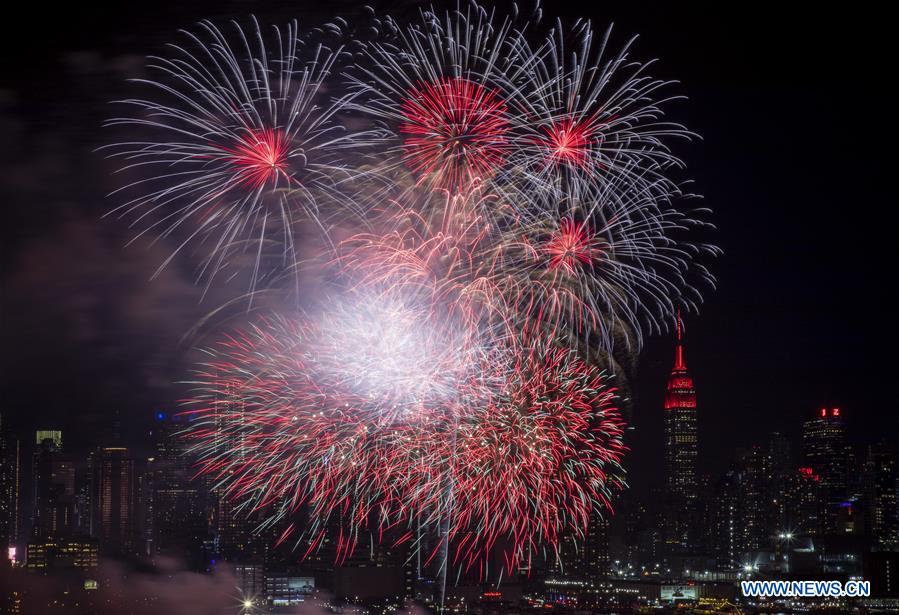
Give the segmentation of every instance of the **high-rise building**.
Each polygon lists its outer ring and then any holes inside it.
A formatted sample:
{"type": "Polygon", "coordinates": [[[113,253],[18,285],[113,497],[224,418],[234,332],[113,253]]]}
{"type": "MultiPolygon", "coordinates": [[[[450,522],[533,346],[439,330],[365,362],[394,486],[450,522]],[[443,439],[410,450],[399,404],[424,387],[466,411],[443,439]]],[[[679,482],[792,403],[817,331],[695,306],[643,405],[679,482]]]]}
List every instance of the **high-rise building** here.
{"type": "Polygon", "coordinates": [[[14,545],[16,541],[12,540],[15,523],[13,518],[15,507],[13,499],[15,475],[15,469],[12,452],[13,448],[4,426],[2,413],[0,416],[0,558],[6,557],[7,548],[14,545]]]}
{"type": "Polygon", "coordinates": [[[123,447],[108,447],[101,449],[98,467],[99,496],[98,500],[99,536],[101,549],[108,552],[125,552],[131,549],[134,536],[134,463],[130,457],[128,449],[123,447]]]}
{"type": "Polygon", "coordinates": [[[3,542],[4,549],[13,559],[19,547],[21,536],[20,528],[21,514],[21,441],[10,437],[6,444],[8,448],[5,460],[6,468],[5,472],[8,482],[7,486],[4,490],[7,503],[5,507],[7,511],[6,532],[0,538],[3,542]]]}
{"type": "Polygon", "coordinates": [[[241,597],[245,604],[261,606],[265,603],[264,567],[260,564],[236,564],[234,567],[234,574],[241,597]]]}
{"type": "Polygon", "coordinates": [[[775,533],[774,523],[776,518],[775,495],[772,491],[774,480],[771,458],[766,449],[755,445],[741,458],[740,471],[740,502],[743,518],[739,526],[743,534],[742,543],[747,550],[754,551],[767,547],[775,533]]]}
{"type": "Polygon", "coordinates": [[[839,526],[840,508],[847,496],[847,483],[848,461],[842,413],[839,408],[822,408],[816,416],[804,423],[802,438],[804,461],[804,466],[811,468],[812,472],[819,477],[819,486],[823,507],[822,529],[824,533],[836,533],[839,526]]]}
{"type": "Polygon", "coordinates": [[[876,444],[868,447],[865,469],[866,527],[874,547],[881,550],[891,550],[899,547],[899,520],[897,520],[897,477],[895,469],[895,458],[891,451],[883,444],[876,444]]]}
{"type": "Polygon", "coordinates": [[[75,531],[78,535],[96,537],[95,524],[95,478],[93,470],[94,457],[89,457],[87,466],[76,469],[75,494],[74,498],[75,504],[75,531]]]}
{"type": "Polygon", "coordinates": [[[148,488],[152,490],[148,503],[152,511],[148,511],[152,528],[152,541],[154,554],[174,556],[197,562],[200,554],[198,548],[206,537],[206,520],[201,494],[183,447],[178,433],[186,427],[182,418],[157,410],[151,436],[155,450],[154,457],[148,463],[148,488]]]}
{"type": "Polygon", "coordinates": [[[664,404],[666,512],[665,542],[672,546],[689,547],[691,527],[696,517],[695,510],[697,498],[697,464],[698,452],[696,395],[693,380],[687,370],[684,354],[682,321],[678,313],[677,330],[677,340],[674,366],[668,380],[664,404]]]}
{"type": "Polygon", "coordinates": [[[823,515],[823,507],[821,495],[820,478],[811,467],[800,467],[797,471],[788,476],[782,496],[784,500],[784,512],[782,526],[783,530],[796,534],[817,535],[822,533],[823,515]]]}
{"type": "Polygon", "coordinates": [[[741,489],[741,477],[738,471],[730,470],[714,486],[710,518],[711,526],[707,535],[710,540],[709,549],[714,555],[718,569],[724,571],[733,571],[739,566],[745,547],[743,526],[742,522],[743,518],[740,495],[741,489]]]}
{"type": "Polygon", "coordinates": [[[586,575],[590,580],[597,581],[607,578],[610,571],[609,520],[601,515],[595,512],[591,516],[588,526],[584,546],[586,575]]]}
{"type": "Polygon", "coordinates": [[[597,511],[591,513],[586,530],[582,535],[570,533],[563,536],[553,554],[549,554],[550,560],[546,563],[544,572],[558,579],[596,582],[606,578],[610,570],[609,535],[609,521],[597,511]]]}
{"type": "MultiPolygon", "coordinates": [[[[252,563],[264,560],[267,548],[266,542],[260,534],[253,531],[261,522],[262,511],[254,511],[235,498],[234,494],[219,486],[212,485],[210,490],[215,503],[211,516],[215,522],[212,528],[217,540],[217,551],[221,558],[234,562],[252,563]]],[[[241,399],[230,391],[225,391],[225,403],[218,404],[215,418],[216,434],[214,447],[217,454],[226,455],[237,464],[247,456],[246,433],[243,428],[245,417],[245,405],[241,399]]]]}
{"type": "Polygon", "coordinates": [[[146,557],[152,557],[156,552],[154,543],[156,534],[154,526],[155,516],[155,480],[156,474],[153,466],[155,459],[150,457],[146,462],[146,466],[135,472],[135,552],[146,557]]]}
{"type": "Polygon", "coordinates": [[[45,571],[55,569],[75,569],[83,571],[89,571],[95,569],[98,565],[98,547],[96,539],[88,538],[35,538],[27,544],[27,569],[34,571],[45,571]]]}
{"type": "Polygon", "coordinates": [[[32,537],[66,537],[73,535],[74,523],[75,467],[73,461],[62,458],[60,449],[61,441],[61,431],[41,431],[36,433],[39,440],[33,455],[32,480],[33,509],[32,514],[32,537]]]}
{"type": "Polygon", "coordinates": [[[771,482],[768,490],[771,497],[772,515],[772,523],[778,534],[783,533],[792,533],[792,529],[787,520],[787,503],[785,495],[788,490],[788,483],[792,474],[795,470],[792,459],[792,448],[789,440],[784,434],[777,432],[772,432],[769,437],[766,449],[770,462],[770,468],[771,482]]]}

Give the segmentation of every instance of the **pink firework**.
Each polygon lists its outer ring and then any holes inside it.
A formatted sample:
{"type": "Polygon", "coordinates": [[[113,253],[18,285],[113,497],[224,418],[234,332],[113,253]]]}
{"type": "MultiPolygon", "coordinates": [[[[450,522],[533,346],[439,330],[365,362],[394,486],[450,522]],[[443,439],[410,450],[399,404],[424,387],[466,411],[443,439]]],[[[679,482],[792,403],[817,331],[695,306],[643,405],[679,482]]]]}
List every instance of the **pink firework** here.
{"type": "Polygon", "coordinates": [[[330,301],[328,310],[312,318],[268,318],[235,333],[207,351],[211,358],[198,373],[192,405],[192,427],[187,436],[198,458],[200,471],[221,484],[221,494],[243,509],[285,520],[304,510],[312,521],[300,539],[308,541],[303,549],[314,550],[328,526],[341,528],[343,538],[335,557],[340,560],[351,553],[361,532],[382,530],[410,517],[416,503],[410,494],[423,492],[421,485],[430,476],[422,461],[433,458],[430,434],[460,412],[460,399],[482,389],[476,376],[480,349],[472,346],[464,331],[448,328],[443,321],[429,320],[427,314],[387,295],[354,295],[330,301]]]}
{"type": "Polygon", "coordinates": [[[588,224],[583,222],[577,222],[567,217],[562,219],[558,228],[545,243],[541,250],[549,257],[548,264],[549,269],[559,270],[573,275],[580,267],[589,267],[602,254],[598,242],[588,224]]]}
{"type": "Polygon", "coordinates": [[[504,207],[492,194],[482,191],[480,182],[474,182],[457,194],[438,192],[425,199],[413,203],[413,207],[398,201],[391,202],[379,222],[384,228],[378,232],[357,234],[339,245],[339,257],[335,263],[358,287],[373,291],[387,289],[414,300],[438,322],[448,319],[459,323],[489,346],[493,335],[505,336],[511,332],[506,317],[509,311],[508,298],[498,283],[503,264],[503,251],[493,221],[504,207]]]}
{"type": "Polygon", "coordinates": [[[403,119],[398,131],[404,135],[404,158],[409,166],[422,180],[429,179],[439,187],[456,191],[476,179],[492,177],[503,162],[508,144],[507,136],[509,125],[505,103],[497,92],[465,78],[445,78],[434,82],[421,84],[410,90],[402,104],[403,119]]]}
{"type": "Polygon", "coordinates": [[[145,234],[163,239],[171,237],[174,252],[189,251],[202,259],[197,274],[209,284],[224,269],[236,272],[248,263],[249,289],[254,290],[260,277],[293,265],[297,259],[294,241],[299,225],[309,220],[318,227],[326,211],[340,211],[345,217],[359,209],[340,189],[349,174],[337,156],[344,133],[334,116],[346,104],[344,99],[328,101],[325,80],[330,74],[338,54],[327,52],[300,34],[295,21],[282,28],[263,29],[254,19],[248,29],[234,23],[226,31],[205,20],[192,32],[184,32],[185,42],[171,45],[167,56],[149,58],[148,77],[139,81],[146,96],[119,101],[125,114],[106,123],[121,129],[124,140],[106,147],[110,154],[122,161],[121,172],[128,178],[115,193],[123,200],[113,212],[132,219],[138,236],[145,234]]]}
{"type": "Polygon", "coordinates": [[[446,512],[449,540],[455,552],[455,561],[464,567],[483,566],[494,547],[505,553],[505,565],[510,571],[516,569],[543,545],[557,546],[563,536],[583,536],[592,515],[611,508],[612,494],[625,486],[620,462],[626,449],[622,441],[624,425],[615,403],[616,390],[607,386],[602,372],[578,359],[574,351],[540,339],[524,340],[519,347],[497,353],[482,373],[492,382],[487,398],[478,394],[470,412],[456,418],[451,430],[438,430],[430,433],[437,442],[422,447],[431,454],[430,466],[443,469],[442,484],[432,484],[417,498],[422,508],[446,512]]]}
{"type": "Polygon", "coordinates": [[[280,130],[264,129],[257,131],[252,131],[232,149],[225,148],[226,156],[234,166],[236,181],[253,188],[259,188],[267,184],[276,185],[279,176],[289,179],[287,174],[289,147],[280,130]]]}
{"type": "Polygon", "coordinates": [[[536,139],[537,145],[544,150],[547,161],[551,164],[565,164],[577,167],[586,168],[591,164],[590,153],[597,127],[592,124],[590,120],[560,119],[543,128],[543,136],[536,139]]]}

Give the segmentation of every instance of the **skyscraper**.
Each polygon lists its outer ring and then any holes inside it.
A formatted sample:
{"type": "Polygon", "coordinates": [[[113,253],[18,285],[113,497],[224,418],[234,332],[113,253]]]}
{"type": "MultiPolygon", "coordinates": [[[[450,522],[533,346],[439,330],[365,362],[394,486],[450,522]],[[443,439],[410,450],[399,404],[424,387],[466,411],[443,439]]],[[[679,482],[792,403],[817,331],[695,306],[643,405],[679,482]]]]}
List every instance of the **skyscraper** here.
{"type": "Polygon", "coordinates": [[[739,525],[743,534],[742,541],[743,547],[749,550],[758,550],[769,545],[770,538],[775,534],[774,524],[776,519],[775,495],[772,491],[774,483],[771,458],[766,449],[755,445],[740,459],[740,487],[739,492],[741,503],[742,519],[739,525]]]}
{"type": "Polygon", "coordinates": [[[74,524],[74,503],[75,469],[72,461],[61,458],[61,433],[57,431],[40,431],[36,433],[37,443],[33,456],[32,475],[33,512],[32,537],[65,537],[73,534],[74,524]]]}
{"type": "Polygon", "coordinates": [[[122,552],[130,550],[133,541],[134,527],[134,463],[127,448],[119,447],[102,448],[99,463],[99,534],[101,549],[111,552],[122,552]]]}
{"type": "Polygon", "coordinates": [[[816,535],[822,533],[823,513],[820,492],[820,478],[811,467],[801,467],[787,478],[783,495],[784,501],[784,517],[781,525],[783,529],[799,534],[816,535]]]}
{"type": "Polygon", "coordinates": [[[868,447],[865,469],[866,528],[872,540],[873,546],[878,549],[887,550],[895,549],[899,544],[899,520],[897,520],[897,481],[894,456],[885,444],[876,444],[868,447]]]}
{"type": "Polygon", "coordinates": [[[154,553],[170,556],[175,555],[197,563],[200,555],[197,545],[201,545],[206,536],[206,519],[201,495],[198,489],[199,481],[193,480],[190,463],[178,434],[186,426],[182,419],[158,410],[155,415],[152,434],[155,451],[153,460],[149,466],[149,479],[152,484],[152,513],[151,517],[154,553]]]}
{"type": "Polygon", "coordinates": [[[834,533],[837,529],[839,514],[839,507],[847,497],[847,483],[848,461],[842,413],[839,408],[822,408],[815,417],[805,422],[803,426],[802,442],[805,466],[810,468],[814,474],[820,477],[819,485],[824,511],[822,527],[824,533],[834,533]]]}
{"type": "Polygon", "coordinates": [[[718,570],[730,571],[736,569],[740,563],[740,559],[745,547],[744,536],[742,529],[742,510],[740,497],[741,485],[741,478],[739,472],[731,469],[716,483],[713,492],[712,505],[709,517],[711,526],[708,533],[710,551],[714,554],[718,570]]]}
{"type": "Polygon", "coordinates": [[[15,518],[17,506],[16,499],[17,494],[16,483],[17,465],[15,452],[17,447],[17,442],[12,441],[8,436],[4,427],[2,414],[0,414],[0,550],[0,557],[6,557],[7,547],[15,545],[15,536],[17,524],[15,518]]]}
{"type": "Polygon", "coordinates": [[[678,313],[677,330],[677,340],[674,366],[668,380],[664,404],[665,453],[666,515],[666,542],[670,545],[689,546],[690,523],[695,517],[694,510],[697,498],[697,412],[696,397],[693,380],[687,370],[684,355],[682,321],[678,313]]]}

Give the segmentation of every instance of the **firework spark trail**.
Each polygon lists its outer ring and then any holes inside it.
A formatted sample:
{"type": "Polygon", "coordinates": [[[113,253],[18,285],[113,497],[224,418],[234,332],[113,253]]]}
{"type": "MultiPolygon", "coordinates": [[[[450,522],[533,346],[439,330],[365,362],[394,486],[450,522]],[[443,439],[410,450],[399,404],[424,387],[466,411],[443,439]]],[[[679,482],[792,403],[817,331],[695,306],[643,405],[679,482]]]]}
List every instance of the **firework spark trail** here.
{"type": "Polygon", "coordinates": [[[443,14],[435,11],[422,11],[417,21],[406,26],[386,17],[380,27],[387,35],[363,48],[360,59],[348,74],[356,96],[348,106],[380,123],[384,130],[361,135],[353,141],[371,149],[391,153],[382,162],[382,172],[389,173],[405,167],[413,172],[415,184],[428,189],[446,189],[456,193],[465,190],[475,179],[486,180],[500,170],[510,152],[514,110],[508,108],[507,101],[515,92],[515,80],[521,80],[533,61],[514,54],[510,43],[516,18],[498,17],[472,2],[463,7],[443,14]]]}
{"type": "Polygon", "coordinates": [[[516,63],[529,66],[530,70],[520,74],[510,104],[520,111],[514,116],[517,121],[511,132],[518,143],[510,148],[510,168],[516,169],[516,182],[525,181],[535,190],[552,190],[571,182],[607,183],[627,180],[656,188],[663,200],[674,187],[665,172],[671,168],[682,168],[684,163],[671,152],[671,141],[692,139],[695,135],[681,125],[663,120],[665,108],[684,97],[667,93],[675,83],[652,78],[648,72],[653,62],[641,62],[630,58],[635,37],[628,41],[617,51],[612,51],[610,26],[598,41],[590,22],[581,20],[568,33],[559,21],[545,38],[535,46],[525,34],[518,32],[508,40],[517,58],[516,63]]]}
{"type": "MultiPolygon", "coordinates": [[[[274,517],[287,518],[306,503],[319,527],[325,527],[331,518],[341,517],[350,536],[370,525],[372,516],[390,526],[411,515],[410,492],[429,470],[421,461],[431,458],[420,450],[421,436],[438,427],[457,409],[458,400],[478,389],[475,371],[479,351],[464,335],[428,318],[427,314],[396,301],[390,303],[384,294],[364,298],[355,294],[344,304],[334,303],[316,318],[268,318],[208,351],[211,359],[195,379],[191,430],[186,434],[200,462],[200,471],[218,480],[225,493],[249,511],[275,505],[274,517]]],[[[356,541],[348,539],[342,557],[351,553],[356,541]]]]}
{"type": "Polygon", "coordinates": [[[436,318],[459,319],[479,335],[498,335],[495,325],[503,325],[508,306],[497,284],[494,229],[489,221],[501,207],[490,194],[483,194],[478,187],[472,187],[455,196],[439,193],[427,202],[411,208],[398,202],[391,202],[384,218],[385,232],[359,234],[348,239],[339,246],[336,264],[347,274],[352,275],[360,288],[387,288],[415,298],[436,318]]]}
{"type": "Polygon", "coordinates": [[[203,247],[205,254],[199,276],[208,282],[245,252],[255,253],[250,289],[254,288],[267,242],[280,247],[284,264],[296,261],[293,236],[297,222],[306,218],[323,227],[326,207],[338,209],[343,217],[360,214],[357,203],[341,194],[341,187],[353,173],[334,157],[346,137],[335,116],[345,105],[349,96],[326,102],[323,91],[340,53],[307,42],[300,35],[295,21],[282,30],[275,27],[266,35],[255,20],[247,30],[234,23],[229,33],[204,20],[196,33],[183,31],[187,44],[169,44],[169,57],[151,57],[147,68],[154,78],[134,80],[148,89],[148,97],[119,101],[132,109],[134,114],[110,120],[107,125],[139,129],[151,137],[147,140],[121,142],[106,148],[112,156],[124,160],[123,172],[144,174],[113,193],[136,194],[113,212],[131,218],[138,236],[177,237],[178,246],[163,266],[187,246],[203,247]]]}
{"type": "Polygon", "coordinates": [[[496,93],[463,78],[451,78],[417,86],[409,91],[402,105],[403,120],[398,129],[403,136],[404,159],[420,178],[418,182],[428,182],[435,187],[455,190],[477,179],[490,177],[503,162],[507,145],[508,120],[505,105],[496,93]]]}
{"type": "Polygon", "coordinates": [[[480,387],[467,410],[457,415],[451,429],[431,430],[422,442],[422,453],[430,453],[429,466],[444,469],[421,486],[422,492],[410,496],[422,509],[431,511],[430,524],[448,519],[445,541],[438,549],[453,544],[454,562],[468,568],[482,564],[491,549],[502,545],[511,571],[529,558],[543,544],[557,544],[563,534],[583,535],[592,512],[611,507],[612,493],[624,485],[620,461],[624,453],[622,420],[615,404],[615,389],[607,387],[604,374],[580,360],[574,351],[539,340],[523,340],[492,356],[481,372],[493,381],[491,387],[480,387]]]}
{"type": "Polygon", "coordinates": [[[552,335],[567,335],[573,343],[580,339],[602,353],[612,353],[617,339],[629,347],[640,350],[645,333],[664,331],[676,305],[694,306],[700,297],[696,287],[713,282],[710,273],[697,262],[697,256],[718,254],[716,247],[674,239],[677,235],[702,226],[701,222],[655,197],[660,189],[655,184],[622,179],[603,185],[589,183],[573,184],[566,192],[548,194],[539,214],[522,215],[518,209],[507,208],[514,219],[495,222],[505,235],[496,243],[501,246],[495,285],[507,299],[519,328],[544,328],[552,335]]]}

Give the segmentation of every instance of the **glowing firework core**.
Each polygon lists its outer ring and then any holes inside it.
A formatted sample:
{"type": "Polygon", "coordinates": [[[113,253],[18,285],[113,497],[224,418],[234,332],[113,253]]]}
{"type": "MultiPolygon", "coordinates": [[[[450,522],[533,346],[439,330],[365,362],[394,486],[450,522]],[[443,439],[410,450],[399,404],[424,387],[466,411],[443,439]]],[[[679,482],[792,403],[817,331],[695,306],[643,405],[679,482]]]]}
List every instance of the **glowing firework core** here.
{"type": "Polygon", "coordinates": [[[549,268],[555,270],[561,269],[568,273],[574,273],[578,267],[590,265],[600,254],[595,237],[586,223],[579,223],[565,217],[561,222],[559,228],[550,238],[544,247],[545,252],[549,258],[549,268]]]}
{"type": "Polygon", "coordinates": [[[286,174],[287,164],[288,144],[279,131],[267,129],[251,132],[240,140],[234,149],[227,150],[227,158],[236,166],[238,182],[256,188],[262,187],[269,182],[275,183],[279,174],[286,174]]]}
{"type": "Polygon", "coordinates": [[[399,301],[376,297],[335,306],[324,315],[318,340],[310,350],[316,354],[313,360],[321,379],[328,383],[327,390],[341,391],[339,398],[349,394],[370,400],[393,416],[402,417],[428,406],[447,404],[454,396],[459,383],[470,368],[465,351],[467,346],[451,328],[429,320],[421,310],[411,308],[399,301]]]}
{"type": "Polygon", "coordinates": [[[457,187],[476,178],[489,178],[494,174],[498,165],[504,160],[509,126],[505,103],[495,92],[463,78],[453,78],[425,84],[411,90],[402,105],[404,120],[399,129],[401,133],[407,135],[404,144],[406,161],[413,170],[425,176],[434,176],[439,186],[450,188],[457,187]]]}
{"type": "Polygon", "coordinates": [[[589,163],[588,154],[591,141],[592,132],[587,122],[576,122],[570,119],[563,119],[544,129],[546,135],[540,144],[548,150],[549,160],[556,163],[565,163],[575,166],[587,167],[589,163]]]}

